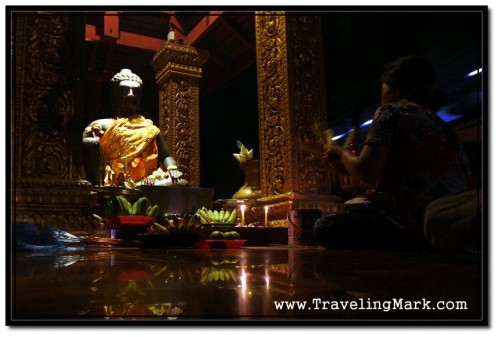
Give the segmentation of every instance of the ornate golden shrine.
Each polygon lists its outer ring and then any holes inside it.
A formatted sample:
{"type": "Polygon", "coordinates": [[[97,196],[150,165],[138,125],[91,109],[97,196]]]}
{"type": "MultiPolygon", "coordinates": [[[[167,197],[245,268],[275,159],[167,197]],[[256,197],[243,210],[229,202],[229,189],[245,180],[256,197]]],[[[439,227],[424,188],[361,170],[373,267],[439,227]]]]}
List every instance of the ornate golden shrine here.
{"type": "MultiPolygon", "coordinates": [[[[17,17],[15,23],[15,89],[12,137],[12,176],[14,184],[13,221],[32,221],[38,224],[84,230],[97,225],[86,213],[95,200],[90,184],[80,180],[80,140],[83,110],[82,86],[83,78],[84,18],[76,16],[31,14],[17,17]]],[[[252,211],[259,218],[265,204],[269,207],[269,217],[279,225],[286,211],[293,208],[318,208],[325,212],[337,211],[336,198],[329,195],[331,188],[330,173],[319,164],[319,157],[302,149],[301,144],[311,147],[318,145],[310,126],[316,122],[325,122],[326,118],[320,17],[272,12],[258,12],[256,16],[256,43],[258,78],[261,186],[265,197],[257,201],[252,211]]],[[[173,151],[182,171],[193,186],[199,186],[199,82],[206,57],[194,48],[167,42],[154,57],[153,65],[160,90],[160,127],[173,151]]]]}

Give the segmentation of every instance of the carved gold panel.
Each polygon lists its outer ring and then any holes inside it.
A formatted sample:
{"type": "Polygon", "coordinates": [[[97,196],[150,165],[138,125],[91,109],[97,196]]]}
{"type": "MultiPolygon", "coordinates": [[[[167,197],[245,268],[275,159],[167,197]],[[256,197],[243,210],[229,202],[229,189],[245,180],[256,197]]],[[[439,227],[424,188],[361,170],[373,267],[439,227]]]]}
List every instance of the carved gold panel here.
{"type": "Polygon", "coordinates": [[[89,216],[88,210],[95,203],[96,195],[92,193],[90,183],[80,180],[80,155],[81,115],[83,103],[81,99],[84,40],[84,19],[78,16],[23,12],[14,14],[13,69],[14,96],[12,116],[10,168],[12,180],[11,209],[10,218],[14,221],[30,221],[37,225],[85,231],[98,226],[89,216]]]}
{"type": "Polygon", "coordinates": [[[311,127],[315,122],[326,126],[325,87],[323,73],[323,63],[320,16],[287,14],[283,12],[256,12],[256,30],[258,85],[260,124],[260,150],[262,189],[264,195],[274,195],[289,192],[295,192],[305,194],[329,193],[331,189],[330,172],[319,164],[319,156],[306,148],[320,148],[311,127]]]}
{"type": "Polygon", "coordinates": [[[330,172],[319,161],[319,156],[306,150],[308,148],[320,148],[312,128],[313,124],[327,125],[326,98],[323,59],[321,24],[321,16],[297,15],[288,15],[286,19],[286,29],[288,45],[288,70],[290,93],[290,112],[293,137],[293,150],[295,168],[293,172],[295,185],[293,190],[303,193],[320,193],[329,194],[331,190],[330,172]]]}
{"type": "Polygon", "coordinates": [[[74,234],[81,233],[93,233],[95,229],[99,229],[99,222],[90,214],[89,210],[95,205],[98,196],[97,193],[93,192],[90,183],[84,180],[77,181],[67,180],[54,180],[24,179],[17,182],[15,190],[13,207],[14,213],[12,217],[16,222],[31,222],[41,227],[48,227],[69,230],[74,234]]]}
{"type": "Polygon", "coordinates": [[[257,12],[255,20],[256,30],[259,111],[260,117],[260,154],[262,189],[264,195],[278,194],[293,190],[292,173],[290,169],[292,165],[291,150],[292,135],[289,131],[291,127],[288,111],[289,112],[287,54],[284,13],[257,12]]]}
{"type": "Polygon", "coordinates": [[[74,55],[75,50],[70,39],[75,30],[71,16],[59,16],[44,14],[28,14],[16,16],[15,63],[15,110],[13,115],[15,128],[15,137],[13,137],[14,157],[16,176],[26,178],[76,178],[79,174],[76,160],[78,147],[75,142],[76,127],[80,117],[73,111],[76,97],[74,76],[80,73],[73,61],[79,55],[74,55]]]}
{"type": "Polygon", "coordinates": [[[199,80],[202,75],[201,67],[206,61],[206,55],[192,47],[167,42],[154,56],[152,65],[156,75],[156,79],[159,86],[159,126],[178,164],[179,168],[184,174],[183,178],[190,182],[191,186],[200,187],[200,151],[199,128],[199,80]]]}

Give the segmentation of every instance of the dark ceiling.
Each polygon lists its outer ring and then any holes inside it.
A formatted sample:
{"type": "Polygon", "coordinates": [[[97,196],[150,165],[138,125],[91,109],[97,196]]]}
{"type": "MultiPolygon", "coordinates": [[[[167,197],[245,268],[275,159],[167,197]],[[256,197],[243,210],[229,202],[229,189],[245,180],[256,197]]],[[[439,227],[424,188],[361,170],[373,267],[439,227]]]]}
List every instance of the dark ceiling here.
{"type": "Polygon", "coordinates": [[[169,31],[170,23],[175,28],[177,43],[185,43],[209,52],[209,59],[203,67],[203,77],[201,81],[201,93],[206,94],[236,75],[249,65],[255,62],[255,32],[254,15],[230,14],[215,12],[156,12],[152,13],[116,12],[101,12],[87,16],[86,51],[87,79],[91,81],[107,81],[123,67],[130,67],[148,83],[153,83],[154,79],[150,63],[155,53],[166,39],[169,31]],[[119,29],[119,38],[106,37],[106,17],[116,21],[113,25],[119,29]]]}
{"type": "MultiPolygon", "coordinates": [[[[335,11],[333,6],[332,11],[322,11],[325,70],[327,86],[327,99],[328,119],[331,124],[351,124],[360,123],[372,113],[379,101],[379,76],[383,65],[398,57],[409,54],[420,54],[431,60],[437,69],[438,84],[447,91],[449,102],[456,97],[462,98],[464,90],[473,91],[465,81],[464,75],[481,66],[483,54],[483,13],[479,11],[453,10],[430,11],[426,10],[414,11],[387,10],[371,11],[335,11]]],[[[122,68],[129,67],[143,78],[146,90],[156,90],[154,76],[150,63],[154,54],[166,39],[171,23],[177,32],[177,42],[184,43],[209,52],[209,59],[203,67],[203,77],[200,83],[200,93],[203,98],[255,63],[255,29],[254,12],[222,12],[168,11],[140,12],[123,11],[119,12],[94,12],[87,16],[86,53],[87,83],[106,82],[122,68]],[[119,29],[119,39],[107,36],[109,27],[119,29]]],[[[461,109],[462,104],[451,104],[453,109],[461,109]]],[[[459,115],[469,114],[469,111],[453,112],[459,115]]]]}

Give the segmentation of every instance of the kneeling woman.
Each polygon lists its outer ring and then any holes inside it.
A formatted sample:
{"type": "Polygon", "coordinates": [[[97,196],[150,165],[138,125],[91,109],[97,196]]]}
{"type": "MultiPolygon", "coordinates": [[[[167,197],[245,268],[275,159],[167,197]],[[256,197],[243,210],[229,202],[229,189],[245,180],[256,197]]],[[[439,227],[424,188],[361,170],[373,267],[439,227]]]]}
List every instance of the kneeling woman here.
{"type": "Polygon", "coordinates": [[[328,215],[318,220],[313,229],[320,243],[327,248],[334,249],[405,250],[420,250],[428,247],[425,241],[423,227],[425,207],[433,200],[451,194],[467,190],[468,160],[459,140],[452,130],[435,114],[443,100],[438,91],[434,90],[435,72],[430,63],[420,57],[410,56],[398,59],[389,65],[382,76],[381,105],[376,112],[359,156],[354,156],[339,146],[335,146],[329,149],[327,157],[337,170],[342,170],[360,180],[367,186],[376,192],[372,196],[381,197],[382,202],[378,202],[378,198],[372,198],[371,207],[355,209],[343,214],[328,215]]]}

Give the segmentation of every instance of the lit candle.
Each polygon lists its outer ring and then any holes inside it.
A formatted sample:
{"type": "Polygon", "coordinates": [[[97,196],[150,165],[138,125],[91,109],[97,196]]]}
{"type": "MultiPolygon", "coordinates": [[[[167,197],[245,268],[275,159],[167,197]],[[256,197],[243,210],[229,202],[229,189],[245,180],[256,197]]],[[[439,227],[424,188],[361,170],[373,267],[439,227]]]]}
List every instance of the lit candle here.
{"type": "Polygon", "coordinates": [[[268,212],[269,206],[264,206],[265,218],[264,222],[264,226],[267,227],[268,223],[268,212]]]}
{"type": "Polygon", "coordinates": [[[265,268],[265,277],[266,289],[268,292],[270,284],[270,279],[268,271],[268,266],[266,263],[265,268]]]}
{"type": "Polygon", "coordinates": [[[242,205],[240,206],[241,212],[241,226],[245,226],[245,213],[246,205],[242,205]]]}

